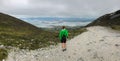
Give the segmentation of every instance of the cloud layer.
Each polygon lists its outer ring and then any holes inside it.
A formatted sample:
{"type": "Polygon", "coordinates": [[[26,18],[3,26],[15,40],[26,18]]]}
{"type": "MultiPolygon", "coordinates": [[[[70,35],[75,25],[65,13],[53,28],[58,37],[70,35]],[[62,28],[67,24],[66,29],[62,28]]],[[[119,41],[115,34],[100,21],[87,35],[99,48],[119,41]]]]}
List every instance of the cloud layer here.
{"type": "Polygon", "coordinates": [[[0,0],[0,12],[9,13],[7,14],[16,15],[32,16],[52,16],[56,17],[54,16],[61,17],[95,17],[100,16],[104,14],[112,12],[120,9],[120,3],[119,5],[120,0],[0,0]]]}
{"type": "Polygon", "coordinates": [[[43,20],[30,20],[26,19],[28,20],[23,20],[34,25],[38,27],[47,28],[51,28],[55,26],[64,26],[62,25],[67,26],[72,26],[70,27],[77,26],[84,26],[90,23],[92,21],[85,21],[87,22],[79,21],[74,21],[70,22],[72,21],[68,21],[62,20],[64,21],[58,20],[49,20],[51,21],[43,20]]]}

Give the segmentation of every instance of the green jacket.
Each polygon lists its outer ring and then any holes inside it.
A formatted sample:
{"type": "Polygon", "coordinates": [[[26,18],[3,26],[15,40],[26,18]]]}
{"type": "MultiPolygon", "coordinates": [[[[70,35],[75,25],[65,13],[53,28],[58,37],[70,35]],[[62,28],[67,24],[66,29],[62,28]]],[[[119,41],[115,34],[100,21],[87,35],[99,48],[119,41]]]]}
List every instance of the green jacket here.
{"type": "Polygon", "coordinates": [[[62,29],[59,34],[60,41],[62,39],[63,35],[65,35],[67,39],[68,35],[68,31],[66,29],[62,29]]]}

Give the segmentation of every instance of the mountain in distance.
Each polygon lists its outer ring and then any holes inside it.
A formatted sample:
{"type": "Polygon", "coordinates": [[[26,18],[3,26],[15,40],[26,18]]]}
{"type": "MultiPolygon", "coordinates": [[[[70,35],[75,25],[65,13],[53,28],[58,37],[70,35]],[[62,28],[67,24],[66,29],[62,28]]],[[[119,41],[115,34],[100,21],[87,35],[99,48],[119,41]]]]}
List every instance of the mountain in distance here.
{"type": "Polygon", "coordinates": [[[110,27],[114,29],[120,30],[120,10],[117,11],[112,13],[106,14],[100,17],[94,21],[87,25],[88,26],[105,26],[110,27]]]}
{"type": "Polygon", "coordinates": [[[91,21],[95,18],[69,18],[71,17],[67,18],[57,17],[27,17],[25,18],[21,18],[19,19],[26,20],[38,20],[51,21],[63,21],[76,22],[80,22],[78,21],[84,22],[91,21]]]}
{"type": "Polygon", "coordinates": [[[93,18],[73,18],[59,17],[30,17],[22,18],[21,16],[20,20],[21,19],[36,26],[42,28],[40,27],[45,28],[54,28],[56,26],[62,26],[62,25],[74,27],[75,26],[84,26],[91,22],[93,22],[91,21],[95,19],[93,18]]]}

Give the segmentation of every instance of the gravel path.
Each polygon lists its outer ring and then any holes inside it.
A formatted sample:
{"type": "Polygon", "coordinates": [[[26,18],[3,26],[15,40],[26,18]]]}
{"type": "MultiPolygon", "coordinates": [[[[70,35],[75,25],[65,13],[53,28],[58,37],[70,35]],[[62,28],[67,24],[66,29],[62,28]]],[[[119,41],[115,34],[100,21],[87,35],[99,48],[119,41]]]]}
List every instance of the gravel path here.
{"type": "Polygon", "coordinates": [[[11,52],[9,54],[7,59],[5,60],[8,61],[120,61],[120,33],[114,31],[108,28],[97,26],[93,26],[95,27],[89,27],[87,32],[85,32],[80,35],[79,35],[67,42],[67,51],[63,52],[61,51],[61,47],[60,43],[58,46],[52,46],[49,48],[34,50],[31,51],[27,50],[18,50],[20,49],[11,50],[11,52]]]}

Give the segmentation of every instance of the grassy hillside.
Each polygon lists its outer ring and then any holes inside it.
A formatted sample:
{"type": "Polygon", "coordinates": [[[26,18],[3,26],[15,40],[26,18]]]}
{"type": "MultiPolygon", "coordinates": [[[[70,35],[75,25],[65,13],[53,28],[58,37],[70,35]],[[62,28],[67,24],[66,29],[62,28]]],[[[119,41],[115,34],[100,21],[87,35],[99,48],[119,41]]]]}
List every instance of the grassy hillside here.
{"type": "MultiPolygon", "coordinates": [[[[25,22],[21,20],[6,14],[0,13],[0,60],[1,61],[1,60],[6,58],[8,53],[6,48],[15,47],[22,49],[27,49],[32,50],[40,48],[45,47],[52,45],[55,45],[60,42],[58,37],[59,31],[61,28],[60,26],[59,29],[57,29],[58,27],[57,28],[47,29],[38,28],[34,26],[31,24],[25,22]],[[1,46],[2,46],[4,47],[1,48],[1,46]]],[[[71,28],[67,27],[67,28],[69,31],[69,38],[72,38],[77,35],[85,31],[86,31],[86,29],[79,27],[75,28],[77,27],[71,28]]]]}
{"type": "Polygon", "coordinates": [[[120,10],[117,11],[112,13],[106,14],[100,17],[91,23],[86,26],[97,26],[97,25],[110,27],[117,30],[120,30],[120,10]]]}
{"type": "MultiPolygon", "coordinates": [[[[43,47],[45,47],[51,45],[55,45],[60,42],[58,37],[59,31],[61,28],[62,27],[57,27],[49,29],[46,29],[38,28],[34,26],[19,19],[13,17],[6,14],[0,13],[0,45],[3,45],[9,47],[7,46],[11,47],[9,46],[14,47],[19,47],[21,49],[37,49],[43,47]]],[[[67,27],[67,28],[69,31],[69,38],[72,38],[77,35],[85,31],[85,29],[81,29],[81,27],[77,26],[79,27],[67,27]]]]}
{"type": "Polygon", "coordinates": [[[35,49],[47,46],[51,44],[55,44],[58,43],[57,33],[53,33],[48,31],[45,31],[32,25],[21,20],[5,14],[1,13],[0,14],[0,45],[9,46],[18,47],[22,49],[27,49],[25,48],[30,49],[35,49]]]}

